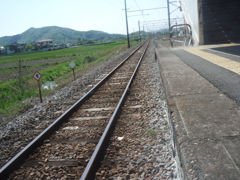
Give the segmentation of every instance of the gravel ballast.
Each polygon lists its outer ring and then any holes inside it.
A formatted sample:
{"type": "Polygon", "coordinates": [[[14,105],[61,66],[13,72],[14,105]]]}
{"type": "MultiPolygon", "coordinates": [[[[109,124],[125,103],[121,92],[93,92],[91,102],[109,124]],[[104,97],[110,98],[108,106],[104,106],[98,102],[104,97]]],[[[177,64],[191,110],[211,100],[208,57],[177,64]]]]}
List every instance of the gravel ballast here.
{"type": "Polygon", "coordinates": [[[175,160],[173,156],[172,139],[168,116],[168,110],[163,87],[158,66],[158,62],[155,58],[155,46],[153,42],[151,42],[148,50],[137,75],[131,87],[130,91],[119,118],[112,136],[110,140],[110,144],[108,148],[104,159],[96,175],[96,179],[173,179],[177,179],[177,173],[175,160]]]}
{"type": "Polygon", "coordinates": [[[56,92],[53,96],[49,97],[45,97],[43,103],[39,103],[39,100],[34,100],[28,105],[33,107],[22,114],[13,119],[6,122],[4,121],[0,122],[0,168],[5,163],[17,153],[44,129],[65,111],[72,105],[98,82],[128,55],[128,54],[137,47],[133,47],[106,61],[103,61],[84,75],[69,84],[65,87],[56,92]]]}
{"type": "MultiPolygon", "coordinates": [[[[168,108],[163,86],[159,70],[158,62],[155,55],[155,49],[157,44],[152,39],[144,59],[130,89],[129,94],[126,100],[112,136],[106,154],[96,175],[96,179],[148,179],[171,179],[175,180],[178,179],[177,170],[172,143],[172,138],[171,129],[169,123],[168,108]]],[[[50,97],[45,98],[42,104],[38,103],[26,112],[7,123],[0,124],[0,167],[18,152],[44,129],[80,98],[128,55],[134,48],[124,52],[117,56],[102,63],[75,81],[60,90],[50,97]]]]}

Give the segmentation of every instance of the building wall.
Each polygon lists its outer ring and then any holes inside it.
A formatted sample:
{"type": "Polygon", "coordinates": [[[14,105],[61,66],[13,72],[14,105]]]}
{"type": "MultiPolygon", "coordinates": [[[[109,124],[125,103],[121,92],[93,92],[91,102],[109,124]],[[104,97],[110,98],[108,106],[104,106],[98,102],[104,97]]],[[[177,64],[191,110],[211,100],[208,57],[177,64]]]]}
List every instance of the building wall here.
{"type": "Polygon", "coordinates": [[[213,44],[234,42],[239,43],[240,41],[240,0],[181,0],[182,6],[183,11],[186,22],[192,26],[193,33],[193,37],[196,44],[213,44]]]}
{"type": "Polygon", "coordinates": [[[201,5],[198,10],[202,12],[202,23],[203,43],[201,44],[214,44],[221,43],[236,42],[240,42],[240,0],[199,0],[201,4],[201,5]]]}
{"type": "Polygon", "coordinates": [[[194,44],[199,44],[200,39],[199,38],[199,19],[198,0],[181,0],[181,4],[184,16],[186,23],[191,25],[192,29],[192,33],[194,41],[194,44]]]}

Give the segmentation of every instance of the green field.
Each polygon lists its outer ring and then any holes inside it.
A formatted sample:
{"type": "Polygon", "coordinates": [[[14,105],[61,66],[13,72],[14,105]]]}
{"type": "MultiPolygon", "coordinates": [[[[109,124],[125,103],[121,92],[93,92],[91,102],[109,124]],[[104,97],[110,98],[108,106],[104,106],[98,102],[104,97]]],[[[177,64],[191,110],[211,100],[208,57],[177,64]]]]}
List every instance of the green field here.
{"type": "MultiPolygon", "coordinates": [[[[37,98],[38,96],[37,82],[32,77],[33,73],[37,70],[42,74],[41,83],[45,83],[47,81],[53,81],[58,84],[58,88],[52,91],[48,90],[43,90],[43,96],[48,96],[67,84],[72,81],[72,70],[69,66],[69,64],[72,60],[76,65],[75,70],[77,77],[81,76],[82,72],[87,68],[91,68],[92,67],[101,61],[107,60],[112,56],[117,55],[121,51],[126,50],[126,41],[122,42],[118,42],[106,44],[89,46],[83,46],[64,49],[60,50],[41,52],[37,52],[17,54],[12,55],[8,56],[0,56],[0,78],[4,77],[0,82],[0,117],[3,116],[15,115],[26,108],[28,102],[33,98],[37,98]],[[19,68],[19,59],[23,59],[21,70],[19,68]],[[12,77],[10,76],[16,73],[16,77],[12,77]],[[19,71],[21,71],[21,75],[19,75],[19,71]],[[3,79],[7,77],[7,81],[3,79]]],[[[135,40],[132,44],[136,44],[135,40]]]]}

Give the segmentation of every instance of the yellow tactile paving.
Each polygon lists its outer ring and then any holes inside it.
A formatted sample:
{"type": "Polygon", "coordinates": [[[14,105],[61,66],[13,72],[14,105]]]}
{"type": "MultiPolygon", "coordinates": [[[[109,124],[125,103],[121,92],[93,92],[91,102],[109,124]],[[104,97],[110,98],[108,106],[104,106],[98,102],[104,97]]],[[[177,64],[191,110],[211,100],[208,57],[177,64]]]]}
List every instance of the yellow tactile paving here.
{"type": "Polygon", "coordinates": [[[210,62],[222,67],[238,74],[240,74],[240,62],[237,62],[230,59],[226,58],[213,54],[203,51],[205,49],[217,47],[225,47],[230,46],[237,45],[239,44],[223,44],[225,45],[209,46],[202,46],[190,48],[185,48],[184,50],[188,52],[198,56],[210,62]]]}

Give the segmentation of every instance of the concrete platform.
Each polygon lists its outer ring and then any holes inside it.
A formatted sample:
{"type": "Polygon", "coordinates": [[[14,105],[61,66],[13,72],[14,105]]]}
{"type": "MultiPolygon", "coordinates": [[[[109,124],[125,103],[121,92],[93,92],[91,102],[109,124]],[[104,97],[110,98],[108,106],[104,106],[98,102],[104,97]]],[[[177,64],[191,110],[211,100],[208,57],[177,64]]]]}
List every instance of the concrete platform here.
{"type": "Polygon", "coordinates": [[[200,179],[219,180],[223,179],[230,180],[240,180],[240,107],[231,99],[224,94],[190,67],[183,63],[183,61],[166,48],[157,48],[156,50],[162,77],[166,92],[169,108],[170,120],[170,124],[173,132],[174,140],[179,167],[179,172],[183,179],[200,179]]]}

